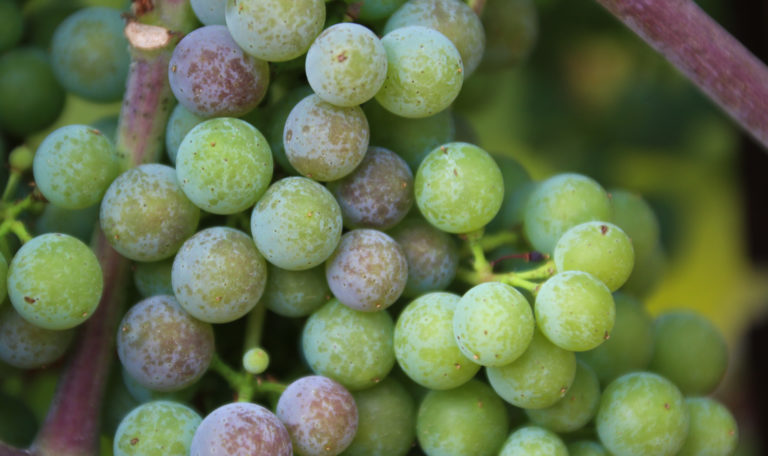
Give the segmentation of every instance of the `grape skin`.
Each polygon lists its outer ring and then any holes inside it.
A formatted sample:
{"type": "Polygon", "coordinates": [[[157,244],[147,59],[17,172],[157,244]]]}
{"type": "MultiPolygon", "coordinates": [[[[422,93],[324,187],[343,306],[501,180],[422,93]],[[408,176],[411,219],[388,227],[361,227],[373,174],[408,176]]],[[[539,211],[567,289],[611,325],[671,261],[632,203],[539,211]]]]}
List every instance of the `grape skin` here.
{"type": "Polygon", "coordinates": [[[325,276],[325,269],[321,266],[301,271],[291,271],[268,265],[267,281],[265,290],[262,299],[269,310],[283,316],[295,318],[307,316],[311,314],[330,299],[330,291],[325,276]]]}
{"type": "Polygon", "coordinates": [[[198,19],[205,25],[225,25],[225,16],[226,0],[190,0],[191,7],[198,19]]]}
{"type": "Polygon", "coordinates": [[[713,399],[702,397],[688,397],[685,401],[690,417],[690,426],[685,442],[677,456],[722,456],[733,455],[739,443],[738,426],[733,416],[725,406],[713,399]]]}
{"type": "Polygon", "coordinates": [[[74,336],[74,330],[51,330],[38,327],[26,321],[10,306],[4,306],[0,311],[0,360],[12,366],[22,369],[30,369],[43,367],[59,359],[66,351],[74,336]]]}
{"type": "Polygon", "coordinates": [[[274,105],[267,109],[268,114],[264,131],[266,137],[268,141],[275,160],[285,173],[292,175],[296,175],[300,174],[291,164],[286,154],[283,139],[284,129],[287,119],[295,105],[308,96],[312,94],[312,90],[305,84],[294,89],[283,97],[274,105]]]}
{"type": "Polygon", "coordinates": [[[159,262],[137,262],[133,271],[134,283],[141,296],[145,298],[157,295],[173,295],[172,278],[173,257],[159,262]]]}
{"type": "Polygon", "coordinates": [[[205,120],[205,117],[200,116],[191,112],[181,104],[177,104],[170,115],[166,129],[165,137],[166,151],[171,164],[175,164],[179,147],[187,133],[197,125],[205,120]]]}
{"type": "Polygon", "coordinates": [[[641,262],[653,253],[659,243],[660,231],[659,222],[652,208],[641,196],[622,189],[610,189],[609,193],[611,197],[612,221],[622,229],[631,239],[637,261],[641,262]]]}
{"type": "Polygon", "coordinates": [[[525,411],[531,421],[554,432],[562,433],[573,432],[587,425],[596,414],[600,401],[600,385],[597,377],[593,370],[582,362],[578,362],[574,380],[566,395],[552,406],[544,409],[533,409],[525,411]]]}
{"type": "Polygon", "coordinates": [[[202,419],[197,413],[185,405],[168,401],[152,401],[144,404],[136,408],[123,418],[116,432],[113,446],[114,456],[187,456],[195,431],[200,424],[202,419]]]}
{"type": "Polygon", "coordinates": [[[546,429],[536,426],[529,425],[518,429],[509,436],[504,445],[499,456],[568,456],[568,450],[560,437],[556,434],[546,429]]]}
{"type": "Polygon", "coordinates": [[[573,442],[567,445],[568,453],[571,456],[610,456],[603,446],[599,443],[592,441],[587,441],[584,440],[573,442]]]}

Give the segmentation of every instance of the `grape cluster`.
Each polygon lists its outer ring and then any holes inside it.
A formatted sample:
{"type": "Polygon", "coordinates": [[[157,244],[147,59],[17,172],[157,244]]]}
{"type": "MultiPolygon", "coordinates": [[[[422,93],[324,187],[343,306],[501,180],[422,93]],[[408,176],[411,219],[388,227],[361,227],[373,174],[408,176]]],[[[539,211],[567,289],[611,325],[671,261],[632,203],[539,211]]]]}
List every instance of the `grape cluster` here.
{"type": "MultiPolygon", "coordinates": [[[[709,321],[695,313],[673,312],[651,319],[636,292],[659,252],[659,226],[645,199],[622,188],[608,191],[587,175],[563,172],[538,182],[512,157],[492,154],[458,134],[450,107],[473,72],[519,63],[535,36],[535,12],[529,0],[516,0],[518,34],[485,36],[484,24],[472,8],[459,0],[367,0],[341,18],[322,0],[192,0],[190,7],[203,25],[179,39],[166,74],[177,102],[165,128],[166,164],[145,164],[126,170],[113,136],[92,126],[72,125],[54,130],[40,145],[31,164],[38,192],[60,216],[97,222],[108,244],[133,264],[135,298],[115,333],[122,372],[117,381],[127,400],[111,404],[119,423],[111,437],[116,455],[410,455],[444,456],[489,455],[731,455],[738,440],[737,424],[725,406],[709,397],[724,375],[728,352],[723,338],[709,321]],[[532,262],[513,268],[487,258],[508,256],[510,247],[532,262]],[[218,394],[214,371],[238,394],[218,394]],[[245,325],[244,351],[230,341],[245,325]],[[241,370],[225,364],[234,358],[241,370]]],[[[37,235],[23,244],[7,263],[0,255],[1,292],[11,303],[0,310],[0,361],[24,369],[49,365],[64,355],[77,327],[93,315],[103,294],[104,274],[92,249],[42,216],[37,235]]],[[[33,131],[58,113],[61,88],[92,100],[107,101],[121,97],[129,62],[119,11],[88,7],[68,17],[55,32],[52,62],[25,49],[0,56],[0,100],[10,99],[8,81],[35,72],[24,84],[45,86],[44,99],[0,105],[0,127],[17,135],[33,131]]],[[[486,20],[496,31],[499,17],[486,20]]]]}

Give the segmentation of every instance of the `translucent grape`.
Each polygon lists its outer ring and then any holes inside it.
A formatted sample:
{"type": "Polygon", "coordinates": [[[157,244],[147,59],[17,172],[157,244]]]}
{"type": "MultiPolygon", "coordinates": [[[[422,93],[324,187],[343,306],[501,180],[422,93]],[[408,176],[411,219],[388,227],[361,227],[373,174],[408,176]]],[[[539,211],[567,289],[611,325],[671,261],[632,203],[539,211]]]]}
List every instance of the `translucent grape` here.
{"type": "Polygon", "coordinates": [[[384,108],[397,115],[410,118],[418,118],[432,116],[447,108],[457,96],[463,83],[463,64],[459,53],[449,39],[437,31],[422,26],[412,26],[394,30],[383,37],[381,41],[387,53],[387,76],[383,85],[375,98],[384,108]]]}
{"type": "Polygon", "coordinates": [[[173,295],[172,278],[173,257],[159,262],[140,262],[136,263],[133,271],[134,282],[141,296],[145,298],[157,295],[173,295]]]}
{"type": "Polygon", "coordinates": [[[128,42],[123,32],[124,24],[120,10],[103,7],[92,7],[79,10],[70,16],[57,27],[51,43],[52,68],[58,80],[67,90],[87,99],[97,101],[115,101],[120,99],[125,90],[130,58],[128,51],[128,42]]]}
{"type": "Polygon", "coordinates": [[[265,372],[269,365],[269,356],[267,352],[260,348],[251,348],[244,353],[242,361],[243,367],[248,373],[256,375],[265,372]]]}
{"type": "Polygon", "coordinates": [[[609,192],[611,196],[612,221],[622,229],[631,239],[635,254],[638,260],[643,259],[652,254],[659,242],[660,232],[659,222],[652,208],[641,196],[622,189],[611,189],[609,192]]]}
{"type": "Polygon", "coordinates": [[[714,399],[701,397],[685,398],[686,405],[690,416],[690,425],[685,442],[677,456],[722,456],[733,455],[736,450],[739,440],[738,426],[734,418],[727,408],[714,399]]]}
{"type": "Polygon", "coordinates": [[[332,299],[308,318],[302,334],[302,351],[307,362],[315,373],[331,378],[353,391],[364,389],[374,386],[387,376],[395,362],[393,343],[394,326],[391,318],[387,312],[360,312],[349,308],[332,299]]]}
{"type": "Polygon", "coordinates": [[[175,295],[180,305],[195,318],[210,323],[227,323],[242,317],[254,308],[263,294],[267,278],[266,262],[256,248],[251,238],[243,232],[227,227],[212,227],[199,232],[185,241],[174,259],[172,271],[172,283],[175,295]]]}
{"type": "Polygon", "coordinates": [[[95,225],[99,218],[99,205],[94,205],[85,209],[75,210],[64,209],[52,204],[47,204],[35,222],[35,233],[39,234],[54,233],[68,234],[88,244],[91,240],[95,225]]]}
{"type": "Polygon", "coordinates": [[[276,413],[278,417],[285,425],[291,437],[295,453],[304,456],[331,456],[339,454],[350,445],[357,429],[358,421],[358,411],[353,397],[343,386],[328,378],[320,376],[307,376],[292,382],[282,394],[277,404],[276,413]]]}
{"type": "Polygon", "coordinates": [[[304,54],[322,30],[325,20],[325,2],[321,0],[296,0],[289,2],[278,0],[228,0],[225,12],[226,23],[235,41],[248,53],[266,61],[275,62],[291,60],[304,54]]]}
{"type": "Polygon", "coordinates": [[[269,67],[266,62],[246,54],[237,45],[224,25],[211,25],[199,28],[186,35],[175,48],[169,64],[169,79],[171,88],[177,100],[191,112],[204,117],[223,116],[237,116],[247,113],[257,106],[266,93],[269,82],[269,67]]]}
{"type": "Polygon", "coordinates": [[[305,98],[292,109],[285,123],[283,141],[287,157],[291,164],[299,173],[318,181],[330,181],[339,179],[351,173],[362,161],[368,147],[370,134],[368,123],[361,108],[357,106],[349,107],[338,107],[323,101],[316,95],[310,95],[305,98]]]}
{"type": "Polygon", "coordinates": [[[21,39],[23,34],[24,24],[24,18],[21,10],[14,0],[0,0],[0,54],[4,53],[16,46],[21,39]]]}
{"type": "Polygon", "coordinates": [[[387,73],[387,60],[386,53],[378,37],[369,29],[361,25],[353,23],[339,23],[328,28],[319,35],[312,44],[306,56],[305,70],[308,82],[316,94],[326,102],[339,106],[356,106],[372,98],[382,86],[387,73]]]}
{"type": "Polygon", "coordinates": [[[174,255],[185,240],[195,232],[201,212],[186,196],[179,185],[173,168],[157,164],[145,164],[129,170],[117,177],[109,187],[101,203],[100,223],[107,239],[118,252],[131,259],[138,261],[158,261],[174,255]]]}
{"type": "Polygon", "coordinates": [[[33,163],[35,183],[46,198],[52,203],[66,209],[82,209],[96,204],[101,200],[108,187],[120,172],[120,164],[113,144],[101,132],[86,125],[69,125],[60,128],[48,135],[38,148],[33,163]]]}
{"type": "Polygon", "coordinates": [[[356,310],[371,312],[386,309],[398,299],[404,289],[408,275],[408,266],[403,250],[391,237],[379,231],[367,229],[356,229],[343,235],[337,248],[326,263],[326,278],[331,291],[341,303],[356,310]]]}
{"type": "Polygon", "coordinates": [[[10,306],[5,305],[0,311],[0,360],[12,366],[23,369],[29,369],[43,367],[59,359],[66,351],[75,334],[73,330],[53,330],[41,328],[26,321],[10,306]]]}
{"type": "Polygon", "coordinates": [[[191,0],[190,3],[193,10],[198,19],[205,25],[225,25],[225,16],[226,0],[191,0]]]}
{"type": "Polygon", "coordinates": [[[511,68],[518,65],[528,57],[538,38],[539,21],[535,2],[531,0],[508,0],[504,2],[486,2],[482,17],[482,23],[487,39],[483,56],[480,65],[480,70],[499,70],[511,68]]]}
{"type": "Polygon", "coordinates": [[[610,220],[611,212],[610,203],[606,192],[599,184],[590,178],[579,174],[559,174],[539,183],[529,197],[524,214],[524,231],[527,238],[535,249],[544,253],[552,253],[559,238],[570,228],[581,223],[596,220],[603,221],[610,220]]]}
{"type": "Polygon", "coordinates": [[[299,317],[308,316],[329,300],[331,295],[325,276],[325,269],[321,266],[301,271],[291,271],[282,269],[272,265],[268,265],[267,284],[262,299],[268,309],[280,315],[288,317],[299,317]]]}
{"type": "Polygon", "coordinates": [[[535,301],[535,315],[538,326],[544,335],[557,346],[572,351],[584,351],[593,349],[609,338],[615,322],[615,306],[611,293],[605,285],[590,274],[579,271],[566,271],[557,274],[546,281],[540,288],[535,301]]]}
{"type": "Polygon", "coordinates": [[[577,367],[576,359],[573,353],[562,349],[553,344],[537,330],[528,348],[524,354],[512,363],[499,367],[488,367],[486,371],[491,385],[496,392],[506,401],[518,407],[529,409],[539,409],[549,407],[564,397],[574,380],[577,367]]]}
{"type": "Polygon", "coordinates": [[[471,380],[460,387],[445,391],[431,391],[424,397],[418,411],[416,428],[419,443],[424,452],[429,456],[464,456],[470,454],[476,456],[496,456],[507,434],[509,423],[504,403],[488,385],[477,380],[471,380]]]}
{"type": "Polygon", "coordinates": [[[203,122],[194,127],[185,137],[179,148],[176,160],[176,173],[182,189],[192,202],[205,211],[217,214],[233,214],[251,207],[265,192],[271,180],[274,166],[271,152],[264,136],[255,128],[243,120],[232,118],[215,118],[203,122]]]}
{"type": "Polygon", "coordinates": [[[416,202],[420,211],[429,222],[440,230],[452,233],[466,233],[482,228],[495,217],[501,206],[504,193],[503,178],[500,170],[488,153],[476,146],[466,143],[455,142],[446,144],[432,151],[424,160],[417,171],[414,182],[416,202]]]}
{"type": "Polygon", "coordinates": [[[182,104],[178,104],[173,110],[169,118],[166,129],[165,138],[166,151],[171,163],[175,164],[179,147],[187,133],[194,127],[205,120],[205,118],[191,112],[187,109],[182,104]]]}
{"type": "Polygon", "coordinates": [[[528,417],[535,423],[552,431],[560,433],[572,432],[582,428],[590,422],[597,412],[600,401],[600,385],[597,377],[591,368],[582,362],[578,362],[574,380],[566,395],[552,406],[547,408],[526,410],[528,417]]]}
{"type": "Polygon", "coordinates": [[[190,456],[221,456],[242,455],[265,456],[293,456],[291,438],[285,427],[275,415],[267,409],[259,405],[245,402],[239,402],[225,405],[218,408],[205,417],[195,433],[191,445],[190,456]]]}
{"type": "Polygon", "coordinates": [[[494,155],[494,159],[498,165],[502,174],[504,183],[504,194],[502,206],[496,216],[488,225],[488,231],[508,230],[522,223],[522,214],[529,192],[525,190],[534,188],[531,179],[526,169],[515,159],[502,155],[494,155]]]}
{"type": "Polygon", "coordinates": [[[123,418],[115,435],[113,450],[115,456],[188,456],[193,436],[202,419],[195,411],[184,405],[168,401],[155,401],[140,405],[123,418]]]}
{"type": "Polygon", "coordinates": [[[126,372],[144,387],[159,391],[172,391],[181,389],[197,381],[205,372],[212,358],[214,350],[213,332],[210,325],[195,319],[185,312],[172,296],[158,295],[141,301],[129,309],[119,325],[117,336],[117,352],[126,372]]]}
{"type": "Polygon", "coordinates": [[[92,315],[99,303],[103,286],[103,277],[101,267],[93,251],[81,241],[68,235],[55,233],[37,236],[23,245],[17,252],[9,265],[7,283],[9,297],[17,312],[27,321],[39,327],[54,330],[69,329],[82,323],[92,315]]]}
{"type": "Polygon", "coordinates": [[[333,253],[341,238],[342,224],[341,210],[333,196],[325,187],[309,179],[301,177],[288,177],[272,184],[254,208],[251,218],[251,230],[257,247],[264,257],[272,264],[287,270],[304,270],[320,265],[333,253]]]}
{"type": "Polygon", "coordinates": [[[394,153],[384,148],[370,147],[361,162],[352,173],[337,181],[329,183],[328,187],[339,202],[345,226],[349,228],[372,228],[384,230],[392,227],[405,217],[411,208],[414,200],[412,172],[405,161],[394,153]]]}
{"type": "Polygon", "coordinates": [[[453,317],[460,296],[445,292],[433,292],[421,296],[410,303],[401,313],[395,326],[394,339],[395,355],[398,363],[405,373],[415,382],[425,387],[436,390],[443,390],[455,388],[467,382],[476,374],[480,367],[462,354],[455,341],[453,330],[453,317]]]}
{"type": "Polygon", "coordinates": [[[530,305],[524,296],[513,287],[499,282],[488,282],[476,286],[467,291],[457,305],[453,319],[453,329],[456,341],[463,354],[478,364],[485,366],[501,366],[511,363],[525,352],[533,337],[535,325],[530,305]]]}
{"type": "Polygon", "coordinates": [[[604,390],[596,419],[597,431],[601,441],[612,455],[620,456],[642,454],[667,455],[676,455],[684,443],[689,428],[689,416],[682,394],[671,382],[655,374],[644,372],[627,374],[615,380],[604,390]]]}
{"type": "Polygon", "coordinates": [[[587,441],[583,440],[570,443],[567,446],[569,456],[611,456],[601,444],[594,441],[587,441]]]}
{"type": "Polygon", "coordinates": [[[536,426],[525,426],[514,431],[505,442],[498,456],[568,456],[569,454],[565,444],[558,435],[546,429],[536,426]]]}

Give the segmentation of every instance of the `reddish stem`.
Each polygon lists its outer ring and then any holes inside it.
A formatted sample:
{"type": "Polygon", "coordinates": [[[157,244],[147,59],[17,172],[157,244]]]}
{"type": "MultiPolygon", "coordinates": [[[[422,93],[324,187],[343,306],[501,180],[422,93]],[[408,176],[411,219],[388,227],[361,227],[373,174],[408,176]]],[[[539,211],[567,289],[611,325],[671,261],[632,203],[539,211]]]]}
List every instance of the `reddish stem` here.
{"type": "Polygon", "coordinates": [[[691,0],[596,0],[666,58],[766,148],[768,148],[768,67],[753,55],[737,40],[712,19],[691,0]]]}

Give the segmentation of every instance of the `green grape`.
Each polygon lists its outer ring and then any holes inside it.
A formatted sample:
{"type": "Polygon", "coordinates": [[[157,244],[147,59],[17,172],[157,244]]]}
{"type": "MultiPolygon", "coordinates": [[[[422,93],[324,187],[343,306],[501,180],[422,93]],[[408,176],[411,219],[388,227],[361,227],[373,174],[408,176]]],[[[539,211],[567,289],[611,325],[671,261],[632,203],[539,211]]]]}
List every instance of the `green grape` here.
{"type": "Polygon", "coordinates": [[[569,454],[566,446],[560,437],[556,434],[544,428],[529,425],[520,428],[513,432],[505,442],[498,456],[568,456],[569,454]]]}
{"type": "Polygon", "coordinates": [[[456,341],[463,354],[478,364],[485,366],[504,366],[519,358],[526,350],[533,337],[535,325],[530,305],[523,295],[513,287],[499,282],[487,282],[474,287],[467,292],[457,304],[453,319],[453,329],[456,341]]]}
{"type": "Polygon", "coordinates": [[[685,441],[689,425],[689,416],[682,393],[671,382],[655,374],[644,372],[627,374],[615,380],[604,390],[596,419],[597,431],[601,441],[610,453],[617,456],[642,455],[676,455],[685,441]]]}
{"type": "Polygon", "coordinates": [[[173,257],[159,262],[136,262],[133,272],[134,282],[141,296],[145,298],[157,295],[173,295],[172,276],[173,257]]]}
{"type": "Polygon", "coordinates": [[[291,111],[285,123],[283,141],[287,157],[293,167],[304,176],[320,181],[330,181],[339,179],[351,173],[362,161],[368,148],[370,131],[365,115],[359,106],[345,107],[338,107],[323,101],[316,95],[309,95],[297,104],[291,111]]]}
{"type": "Polygon", "coordinates": [[[659,244],[650,254],[643,257],[635,256],[635,264],[632,273],[627,281],[621,289],[622,292],[641,298],[649,296],[656,288],[665,276],[667,264],[666,256],[659,244]]]}
{"type": "Polygon", "coordinates": [[[99,204],[84,209],[74,210],[65,209],[52,204],[47,204],[40,215],[35,221],[35,234],[56,233],[61,233],[70,235],[86,243],[90,243],[94,229],[99,217],[99,204]]]}
{"type": "Polygon", "coordinates": [[[205,25],[225,25],[225,14],[226,0],[191,0],[190,3],[195,14],[199,21],[205,25]]]}
{"type": "Polygon", "coordinates": [[[416,408],[414,400],[405,388],[390,375],[384,380],[371,388],[353,393],[358,412],[358,428],[350,446],[340,455],[345,456],[405,456],[411,448],[415,437],[416,419],[416,408]]]}
{"type": "Polygon", "coordinates": [[[506,401],[515,406],[528,409],[539,409],[553,406],[558,401],[566,395],[574,380],[577,368],[577,362],[574,354],[553,344],[537,330],[526,352],[516,360],[507,365],[499,367],[490,367],[486,369],[489,381],[494,390],[506,401]]]}
{"type": "Polygon", "coordinates": [[[611,212],[610,202],[606,192],[598,183],[585,175],[572,174],[559,174],[539,183],[529,197],[524,213],[524,231],[527,238],[535,249],[544,253],[552,253],[557,242],[568,229],[581,223],[596,220],[603,221],[610,220],[611,212]]]}
{"type": "Polygon", "coordinates": [[[599,443],[592,441],[582,440],[568,444],[567,447],[569,456],[610,456],[604,447],[599,443]]]}
{"type": "Polygon", "coordinates": [[[102,117],[90,123],[90,125],[94,128],[99,131],[115,145],[117,138],[117,133],[119,117],[118,115],[107,115],[109,116],[102,117]]]}
{"type": "Polygon", "coordinates": [[[58,80],[67,90],[89,100],[105,102],[119,100],[125,90],[130,60],[128,49],[128,42],[124,34],[124,23],[120,10],[104,7],[93,7],[79,10],[63,21],[56,29],[51,46],[52,66],[58,80]]]}
{"type": "Polygon", "coordinates": [[[450,0],[410,0],[397,10],[388,20],[383,33],[387,34],[396,29],[409,26],[425,26],[436,30],[444,35],[454,44],[460,55],[464,66],[465,77],[471,75],[479,64],[482,58],[485,46],[485,34],[481,21],[472,9],[464,1],[450,0]]]}
{"type": "Polygon", "coordinates": [[[0,0],[0,54],[7,52],[18,44],[22,37],[24,26],[24,19],[21,11],[14,0],[0,0]]]}
{"type": "Polygon", "coordinates": [[[206,417],[195,432],[190,450],[190,456],[268,455],[273,456],[292,456],[291,437],[283,424],[275,415],[267,409],[259,405],[246,402],[238,402],[224,405],[216,409],[206,417]]]}
{"type": "Polygon", "coordinates": [[[557,274],[546,281],[540,288],[535,301],[535,315],[538,326],[544,335],[557,346],[570,351],[584,351],[593,349],[609,339],[615,320],[615,306],[612,295],[605,285],[589,273],[578,271],[566,271],[557,274]]]}
{"type": "Polygon", "coordinates": [[[421,118],[435,115],[449,106],[457,96],[463,83],[463,65],[459,53],[449,39],[437,31],[422,26],[411,26],[394,30],[383,37],[381,41],[386,51],[388,64],[385,82],[375,97],[382,107],[399,116],[411,118],[421,118]]]}
{"type": "Polygon", "coordinates": [[[501,208],[495,217],[488,225],[487,230],[489,231],[508,230],[522,223],[522,212],[529,192],[525,190],[533,188],[531,178],[526,169],[516,160],[507,156],[501,155],[494,155],[493,157],[500,169],[503,178],[504,186],[504,193],[503,202],[501,208]]]}
{"type": "Polygon", "coordinates": [[[312,90],[307,86],[303,85],[294,89],[284,96],[274,105],[268,108],[267,125],[264,133],[267,138],[275,160],[283,171],[291,175],[298,175],[299,173],[291,164],[286,154],[283,139],[283,135],[286,121],[293,108],[303,99],[312,94],[312,90]]]}
{"type": "Polygon", "coordinates": [[[323,100],[334,105],[349,107],[361,104],[371,99],[381,87],[387,74],[387,60],[386,53],[378,37],[371,30],[361,25],[347,22],[333,25],[321,33],[312,44],[306,56],[305,71],[308,82],[317,95],[323,100]]]}
{"type": "Polygon", "coordinates": [[[653,352],[653,334],[652,319],[641,303],[630,296],[617,292],[614,296],[615,308],[615,323],[610,338],[594,349],[578,353],[577,357],[588,364],[595,372],[602,385],[606,385],[619,376],[632,371],[645,370],[649,365],[653,352]]]}
{"type": "Polygon", "coordinates": [[[265,192],[271,180],[274,166],[271,152],[264,136],[254,127],[242,120],[233,118],[215,118],[203,122],[194,127],[185,137],[179,148],[176,160],[176,169],[177,177],[182,189],[192,202],[205,211],[217,214],[233,214],[251,207],[265,192]]]}
{"type": "Polygon", "coordinates": [[[670,380],[686,395],[703,395],[712,393],[723,377],[728,363],[728,352],[726,342],[717,328],[703,316],[691,311],[672,311],[658,316],[654,323],[653,356],[651,360],[649,370],[656,372],[670,380]]]}
{"type": "Polygon", "coordinates": [[[1,307],[7,295],[7,282],[8,268],[8,264],[4,256],[0,254],[0,305],[1,307]]]}
{"type": "Polygon", "coordinates": [[[333,196],[326,188],[314,181],[301,177],[289,177],[278,181],[271,185],[253,209],[251,220],[251,229],[257,248],[267,260],[274,265],[287,270],[305,270],[320,265],[333,253],[341,238],[342,224],[341,210],[333,196]]]}
{"type": "Polygon", "coordinates": [[[157,261],[173,256],[184,241],[196,231],[200,215],[200,211],[186,196],[179,185],[174,169],[165,165],[153,164],[144,164],[125,172],[116,178],[108,189],[101,203],[100,223],[106,238],[119,253],[130,259],[138,261],[157,261]]]}
{"type": "Polygon", "coordinates": [[[122,384],[132,399],[136,401],[140,404],[153,401],[164,400],[178,402],[187,402],[192,399],[197,390],[197,385],[191,385],[182,389],[168,392],[158,391],[151,390],[144,386],[137,380],[130,375],[124,367],[121,370],[122,384]]]}
{"type": "Polygon", "coordinates": [[[420,385],[435,390],[444,390],[458,387],[470,380],[481,367],[462,354],[455,340],[453,330],[453,316],[460,297],[447,292],[433,292],[421,296],[410,303],[401,313],[395,326],[394,337],[395,356],[399,365],[409,378],[420,385]]]}
{"type": "Polygon", "coordinates": [[[267,352],[261,348],[251,348],[244,353],[242,361],[243,367],[250,374],[258,375],[266,371],[269,365],[269,356],[267,352]]]}
{"type": "Polygon", "coordinates": [[[365,0],[360,7],[359,19],[363,21],[376,21],[385,19],[397,10],[406,0],[365,0]]]}
{"type": "Polygon", "coordinates": [[[552,431],[560,433],[572,432],[582,428],[590,422],[597,412],[600,401],[600,385],[597,377],[593,370],[582,362],[578,362],[575,377],[571,386],[564,397],[549,408],[526,410],[528,417],[535,423],[552,431]]]}
{"type": "Polygon", "coordinates": [[[102,198],[108,187],[120,172],[119,158],[111,141],[99,131],[86,125],[70,125],[60,128],[48,135],[38,148],[34,158],[33,167],[35,183],[45,197],[52,203],[66,209],[81,209],[97,204],[102,198]]]}
{"type": "Polygon", "coordinates": [[[466,143],[455,142],[446,144],[432,151],[424,160],[417,171],[414,182],[416,202],[420,211],[429,222],[440,230],[452,233],[465,233],[477,230],[483,227],[495,217],[501,207],[504,189],[503,178],[500,170],[488,153],[476,146],[466,143]]]}
{"type": "Polygon", "coordinates": [[[416,429],[419,444],[427,456],[496,456],[510,427],[507,412],[503,402],[488,385],[477,380],[471,380],[457,388],[445,391],[430,391],[424,398],[418,410],[416,429]]]}
{"type": "Polygon", "coordinates": [[[653,253],[659,243],[660,229],[658,220],[652,208],[642,197],[626,190],[618,189],[612,189],[608,191],[611,196],[612,221],[622,229],[631,239],[637,261],[640,261],[653,253]]]}
{"type": "Polygon", "coordinates": [[[0,360],[12,366],[23,369],[29,369],[43,367],[59,359],[66,351],[75,334],[73,330],[53,330],[41,328],[26,321],[10,306],[4,306],[0,311],[0,360]]]}
{"type": "Polygon", "coordinates": [[[393,346],[393,324],[392,319],[387,312],[362,312],[351,309],[332,299],[309,317],[302,332],[302,351],[307,362],[314,372],[337,381],[353,392],[374,386],[386,377],[395,363],[395,356],[393,346]]]}
{"type": "Polygon", "coordinates": [[[115,456],[188,456],[193,436],[202,419],[195,411],[185,405],[168,401],[155,401],[141,405],[126,415],[120,424],[115,435],[113,450],[115,456]]]}
{"type": "Polygon", "coordinates": [[[677,455],[682,456],[729,456],[734,454],[739,440],[737,423],[727,408],[714,399],[701,397],[694,397],[684,399],[690,416],[690,425],[687,437],[683,446],[677,455]]]}
{"type": "Polygon", "coordinates": [[[172,270],[172,283],[175,295],[180,305],[195,318],[210,323],[225,323],[233,321],[247,314],[256,306],[265,289],[267,272],[266,262],[248,235],[238,230],[227,227],[212,227],[201,231],[186,240],[174,258],[172,270]]]}
{"type": "Polygon", "coordinates": [[[326,263],[326,278],[331,291],[341,303],[355,310],[373,312],[385,309],[394,303],[403,292],[408,274],[408,266],[403,250],[391,237],[380,231],[367,229],[357,229],[344,234],[337,248],[326,263]]]}
{"type": "Polygon", "coordinates": [[[14,136],[24,137],[42,129],[55,121],[62,111],[65,99],[65,92],[54,76],[47,54],[42,50],[31,48],[20,48],[8,52],[0,56],[0,99],[4,101],[0,105],[0,130],[14,136]]]}
{"type": "Polygon", "coordinates": [[[294,59],[304,54],[322,30],[326,14],[325,4],[323,0],[296,0],[288,2],[280,0],[227,0],[225,16],[227,26],[237,44],[250,54],[267,61],[278,62],[294,59]]]}
{"type": "Polygon", "coordinates": [[[329,300],[331,296],[329,287],[325,278],[325,270],[322,266],[300,271],[293,271],[285,270],[269,264],[266,287],[262,299],[268,309],[282,316],[294,318],[308,316],[329,300]]]}
{"type": "Polygon", "coordinates": [[[518,65],[528,57],[538,38],[538,16],[536,8],[536,2],[532,0],[508,0],[503,2],[496,1],[486,2],[482,17],[482,22],[487,38],[485,49],[480,65],[480,71],[509,69],[518,65]]]}
{"type": "Polygon", "coordinates": [[[103,286],[103,277],[100,264],[92,250],[82,242],[75,238],[64,234],[52,233],[38,236],[24,244],[18,251],[9,265],[7,286],[10,299],[17,312],[27,321],[39,327],[54,330],[69,329],[82,323],[92,315],[99,303],[103,286]]]}
{"type": "Polygon", "coordinates": [[[176,157],[180,146],[184,138],[190,130],[206,119],[191,112],[179,103],[172,111],[167,124],[165,135],[165,141],[166,149],[169,159],[172,164],[176,164],[176,157]]]}

